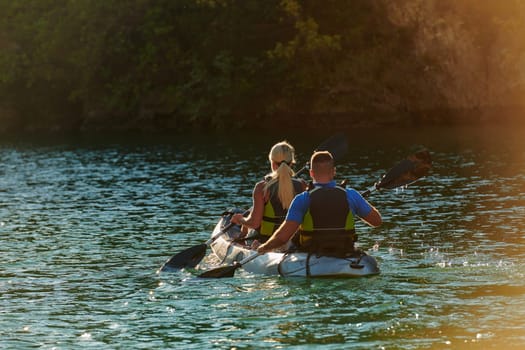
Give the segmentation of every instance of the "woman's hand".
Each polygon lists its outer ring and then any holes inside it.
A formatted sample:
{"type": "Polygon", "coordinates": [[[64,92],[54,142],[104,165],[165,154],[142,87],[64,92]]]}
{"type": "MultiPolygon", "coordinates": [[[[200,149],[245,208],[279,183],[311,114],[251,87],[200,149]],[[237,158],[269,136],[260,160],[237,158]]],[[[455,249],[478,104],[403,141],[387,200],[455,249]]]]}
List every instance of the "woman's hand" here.
{"type": "Polygon", "coordinates": [[[272,250],[273,249],[267,249],[270,248],[266,245],[268,244],[262,244],[258,241],[254,241],[252,244],[252,248],[255,249],[256,249],[257,252],[262,255],[272,250]]]}
{"type": "Polygon", "coordinates": [[[231,218],[230,221],[235,224],[243,225],[247,222],[246,221],[243,215],[239,213],[238,214],[234,214],[231,218]]]}

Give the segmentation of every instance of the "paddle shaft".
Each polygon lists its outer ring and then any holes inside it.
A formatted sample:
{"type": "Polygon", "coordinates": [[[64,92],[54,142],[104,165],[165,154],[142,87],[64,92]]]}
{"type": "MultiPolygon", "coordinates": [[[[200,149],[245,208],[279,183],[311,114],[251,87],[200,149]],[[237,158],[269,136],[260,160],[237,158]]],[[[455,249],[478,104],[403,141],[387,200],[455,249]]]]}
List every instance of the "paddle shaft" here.
{"type": "MultiPolygon", "coordinates": [[[[222,228],[220,232],[213,236],[204,243],[208,246],[212,243],[220,236],[225,233],[232,227],[237,224],[231,222],[230,223],[223,228],[222,228]]],[[[250,213],[250,210],[246,210],[242,215],[244,216],[250,213]]]]}
{"type": "Polygon", "coordinates": [[[260,253],[256,252],[255,253],[231,265],[224,266],[206,271],[198,276],[200,278],[218,278],[233,277],[236,270],[241,267],[245,264],[251,261],[260,256],[260,253]]]}
{"type": "Polygon", "coordinates": [[[366,190],[362,192],[361,191],[361,196],[366,198],[367,197],[374,192],[378,190],[377,189],[375,185],[371,187],[370,187],[366,190]]]}
{"type": "MultiPolygon", "coordinates": [[[[314,153],[318,151],[329,151],[336,162],[340,160],[347,152],[348,148],[347,138],[343,133],[339,133],[332,136],[326,140],[315,149],[314,153]]],[[[306,163],[300,170],[296,172],[296,176],[298,176],[304,172],[310,170],[310,163],[306,161],[306,163]]]]}
{"type": "Polygon", "coordinates": [[[246,257],[240,261],[238,263],[239,267],[240,267],[249,262],[253,260],[262,254],[259,253],[257,252],[253,254],[246,257]]]}

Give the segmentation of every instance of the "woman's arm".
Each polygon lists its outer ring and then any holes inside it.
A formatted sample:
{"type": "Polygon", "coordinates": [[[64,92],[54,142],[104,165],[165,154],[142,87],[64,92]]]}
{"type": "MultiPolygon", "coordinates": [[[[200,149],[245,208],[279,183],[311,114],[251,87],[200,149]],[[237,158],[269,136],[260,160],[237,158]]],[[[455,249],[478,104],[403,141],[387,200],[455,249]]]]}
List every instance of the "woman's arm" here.
{"type": "Polygon", "coordinates": [[[252,193],[252,210],[248,217],[244,218],[241,214],[237,214],[233,215],[231,221],[237,224],[240,224],[254,229],[259,227],[261,223],[264,210],[264,203],[265,205],[264,196],[264,188],[265,182],[261,181],[255,185],[254,189],[252,193]]]}

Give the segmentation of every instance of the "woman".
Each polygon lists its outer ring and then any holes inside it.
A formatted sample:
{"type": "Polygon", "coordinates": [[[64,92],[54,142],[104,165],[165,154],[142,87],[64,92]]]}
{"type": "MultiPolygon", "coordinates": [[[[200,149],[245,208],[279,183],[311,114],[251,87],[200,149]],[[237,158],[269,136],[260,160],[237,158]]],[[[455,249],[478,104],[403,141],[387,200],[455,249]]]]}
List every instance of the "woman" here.
{"type": "MultiPolygon", "coordinates": [[[[269,156],[272,172],[255,185],[252,195],[253,204],[251,213],[248,217],[244,218],[242,214],[237,214],[233,215],[231,221],[234,223],[243,225],[243,228],[249,228],[257,230],[259,234],[255,237],[262,243],[268,239],[284,220],[288,209],[295,195],[302,192],[306,189],[306,183],[302,180],[293,178],[294,172],[291,167],[295,164],[294,151],[294,147],[287,142],[283,141],[274,145],[270,151],[269,156]]],[[[247,230],[243,229],[245,235],[247,230]]]]}

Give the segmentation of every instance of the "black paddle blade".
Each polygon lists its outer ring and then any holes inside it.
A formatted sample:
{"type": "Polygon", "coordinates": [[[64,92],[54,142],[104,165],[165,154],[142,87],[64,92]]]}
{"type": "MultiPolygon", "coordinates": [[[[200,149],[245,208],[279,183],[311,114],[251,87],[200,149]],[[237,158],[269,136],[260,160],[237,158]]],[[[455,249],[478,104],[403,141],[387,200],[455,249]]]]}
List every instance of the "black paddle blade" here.
{"type": "Polygon", "coordinates": [[[175,255],[168,260],[163,265],[160,269],[160,271],[176,270],[184,268],[193,268],[200,263],[200,262],[204,257],[206,253],[207,245],[205,244],[200,244],[187,249],[175,255]]]}
{"type": "Polygon", "coordinates": [[[198,276],[200,278],[220,278],[233,277],[235,272],[238,268],[242,266],[238,262],[233,265],[221,267],[210,270],[203,273],[198,276]]]}
{"type": "Polygon", "coordinates": [[[427,150],[422,150],[410,156],[406,159],[400,162],[389,171],[380,181],[376,186],[377,189],[391,189],[411,184],[423,176],[427,175],[432,165],[432,162],[430,154],[427,150]]]}
{"type": "Polygon", "coordinates": [[[348,142],[346,137],[343,133],[339,133],[334,135],[325,141],[320,145],[319,145],[315,151],[327,151],[331,153],[335,161],[339,160],[347,153],[348,147],[348,142]]]}

